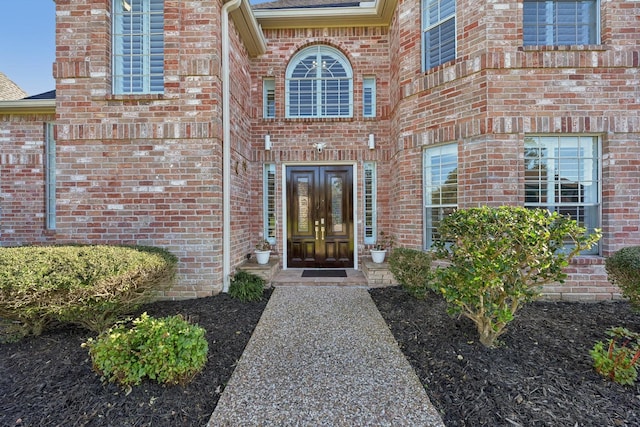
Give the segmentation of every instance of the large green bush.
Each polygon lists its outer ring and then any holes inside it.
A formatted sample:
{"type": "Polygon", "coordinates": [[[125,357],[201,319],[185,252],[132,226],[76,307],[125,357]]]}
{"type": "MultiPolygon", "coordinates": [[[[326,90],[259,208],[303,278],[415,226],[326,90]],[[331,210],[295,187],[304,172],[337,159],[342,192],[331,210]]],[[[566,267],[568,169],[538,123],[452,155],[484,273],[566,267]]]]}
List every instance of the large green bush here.
{"type": "Polygon", "coordinates": [[[522,305],[540,296],[541,285],[555,281],[562,282],[566,277],[563,268],[582,250],[589,248],[600,239],[599,229],[590,235],[572,219],[546,210],[532,210],[521,207],[503,206],[496,208],[484,207],[458,210],[443,220],[438,230],[442,239],[436,243],[438,256],[448,262],[449,266],[438,271],[438,288],[448,303],[450,312],[461,314],[475,323],[480,336],[479,341],[486,346],[492,346],[522,305]]]}
{"type": "Polygon", "coordinates": [[[620,288],[624,296],[627,297],[634,308],[640,309],[640,246],[634,246],[621,249],[608,258],[605,265],[609,280],[620,288]]]}
{"type": "Polygon", "coordinates": [[[100,333],[116,322],[123,315],[132,313],[141,304],[150,300],[160,290],[170,285],[175,273],[177,258],[163,249],[149,247],[95,246],[72,245],[68,246],[57,246],[0,248],[0,317],[20,322],[23,326],[25,334],[31,333],[37,335],[51,322],[60,322],[77,324],[100,333]]]}
{"type": "Polygon", "coordinates": [[[157,319],[144,314],[133,321],[133,327],[129,329],[124,325],[120,324],[103,333],[95,339],[89,339],[83,346],[88,347],[94,370],[105,379],[111,382],[117,382],[125,387],[139,384],[146,377],[164,384],[185,384],[191,381],[195,375],[203,369],[207,359],[208,345],[203,328],[190,324],[180,316],[173,316],[157,319]]]}
{"type": "Polygon", "coordinates": [[[389,268],[391,272],[404,289],[416,298],[423,299],[432,284],[433,278],[433,274],[431,269],[432,254],[418,250],[406,248],[396,248],[391,253],[388,260],[389,268]]]}

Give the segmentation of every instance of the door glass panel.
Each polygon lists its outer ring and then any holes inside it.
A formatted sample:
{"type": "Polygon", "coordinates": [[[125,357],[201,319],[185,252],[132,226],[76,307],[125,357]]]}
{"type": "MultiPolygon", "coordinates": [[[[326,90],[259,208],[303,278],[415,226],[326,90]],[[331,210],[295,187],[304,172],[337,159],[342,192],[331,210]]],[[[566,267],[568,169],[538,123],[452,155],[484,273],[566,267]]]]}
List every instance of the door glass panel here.
{"type": "Polygon", "coordinates": [[[342,196],[343,190],[343,180],[338,177],[331,177],[331,199],[332,231],[335,233],[339,233],[343,232],[343,224],[344,220],[343,211],[343,200],[342,196]]]}
{"type": "Polygon", "coordinates": [[[308,178],[299,178],[297,182],[298,204],[298,232],[309,232],[310,228],[309,223],[309,183],[308,178]]]}

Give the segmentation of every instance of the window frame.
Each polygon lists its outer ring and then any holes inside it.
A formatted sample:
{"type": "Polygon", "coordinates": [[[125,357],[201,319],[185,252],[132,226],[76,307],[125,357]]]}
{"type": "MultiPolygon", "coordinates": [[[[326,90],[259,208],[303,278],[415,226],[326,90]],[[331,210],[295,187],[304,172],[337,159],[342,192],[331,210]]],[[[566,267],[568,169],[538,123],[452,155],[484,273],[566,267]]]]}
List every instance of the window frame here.
{"type": "MultiPolygon", "coordinates": [[[[531,134],[525,136],[524,147],[524,188],[525,196],[524,207],[531,209],[539,208],[562,213],[576,212],[578,217],[582,214],[582,219],[577,218],[578,222],[590,232],[602,228],[602,141],[600,136],[591,134],[531,134]],[[538,159],[547,159],[544,165],[544,170],[554,170],[554,175],[544,173],[546,177],[543,181],[543,166],[538,167],[538,180],[527,178],[528,173],[527,163],[538,159]],[[544,147],[547,151],[553,150],[553,156],[532,156],[527,154],[528,144],[531,148],[536,140],[536,148],[544,147]],[[572,146],[563,144],[570,144],[571,139],[576,140],[578,149],[574,157],[568,154],[572,146]],[[596,200],[572,201],[563,201],[562,199],[572,197],[592,198],[596,200]],[[567,162],[576,159],[585,163],[575,165],[567,162]],[[578,179],[572,181],[567,175],[577,173],[578,179]],[[590,148],[592,155],[585,154],[583,148],[590,148]],[[555,140],[555,145],[544,145],[539,142],[550,143],[555,140]],[[591,144],[588,145],[582,141],[591,139],[591,144]],[[537,203],[529,199],[533,196],[537,198],[537,203]],[[594,186],[589,189],[583,189],[590,184],[594,186]],[[589,161],[593,163],[591,167],[587,167],[589,161]],[[586,179],[590,174],[592,179],[586,179]],[[550,197],[552,201],[547,201],[550,197]],[[575,186],[576,190],[571,189],[575,186]]],[[[582,254],[598,255],[600,251],[600,243],[588,250],[582,251],[582,254]]]]}
{"type": "Polygon", "coordinates": [[[376,162],[364,162],[363,167],[363,232],[364,244],[375,244],[377,236],[377,166],[376,162]]]}
{"type": "Polygon", "coordinates": [[[376,118],[377,100],[377,84],[375,76],[364,76],[362,83],[362,111],[363,117],[368,118],[376,118]],[[366,97],[370,97],[369,101],[366,97]]]}
{"type": "Polygon", "coordinates": [[[45,197],[45,228],[48,230],[56,230],[56,152],[55,129],[55,123],[48,122],[44,124],[44,161],[45,197]]]}
{"type": "MultiPolygon", "coordinates": [[[[330,119],[353,118],[353,72],[351,64],[344,54],[337,49],[327,45],[313,45],[301,50],[293,56],[287,65],[285,83],[285,114],[286,118],[300,119],[311,118],[323,118],[330,119]],[[323,67],[311,67],[316,70],[316,76],[309,78],[295,78],[291,76],[301,62],[310,57],[315,53],[316,58],[314,64],[322,62],[321,57],[324,55],[330,56],[337,63],[341,65],[346,75],[344,77],[328,78],[322,78],[322,72],[323,67]],[[327,98],[328,91],[323,90],[323,82],[334,80],[348,82],[348,106],[346,114],[326,114],[322,111],[329,105],[335,105],[341,112],[344,105],[340,100],[337,104],[328,104],[323,102],[323,98],[327,98]],[[294,93],[290,84],[295,81],[303,82],[308,81],[312,82],[311,87],[311,102],[307,105],[316,112],[312,114],[305,114],[299,111],[306,105],[300,103],[292,104],[291,99],[294,93]],[[293,108],[297,108],[298,113],[293,113],[293,108]]],[[[342,92],[338,91],[338,99],[342,92]]]]}
{"type": "Polygon", "coordinates": [[[523,0],[523,46],[571,46],[596,45],[601,43],[600,12],[600,0],[523,0]],[[588,22],[578,22],[577,5],[575,15],[571,16],[572,20],[570,23],[560,21],[566,21],[567,15],[561,15],[559,5],[563,3],[566,4],[574,4],[583,3],[584,6],[588,3],[593,12],[591,18],[588,22]],[[529,16],[528,5],[544,3],[544,14],[538,14],[534,17],[530,18],[533,22],[528,23],[527,20],[529,16]],[[574,39],[570,41],[566,42],[560,39],[562,35],[559,30],[565,28],[564,36],[566,37],[566,28],[573,28],[574,39]],[[581,27],[587,30],[588,41],[578,40],[579,36],[578,31],[581,27]],[[538,28],[542,29],[544,34],[542,43],[538,37],[538,28]],[[536,37],[535,41],[531,42],[526,41],[528,37],[536,37]],[[527,34],[530,30],[532,34],[527,34]]]}
{"type": "Polygon", "coordinates": [[[275,245],[277,236],[277,216],[276,193],[276,165],[272,163],[265,163],[263,171],[263,236],[271,245],[275,245]]]}
{"type": "MultiPolygon", "coordinates": [[[[424,72],[447,62],[453,60],[457,57],[457,6],[455,0],[421,0],[421,39],[422,61],[422,68],[424,72]],[[432,60],[429,54],[431,50],[427,45],[427,35],[432,31],[441,31],[446,25],[450,25],[453,20],[453,52],[443,56],[441,47],[447,43],[438,43],[440,53],[438,60],[432,60]],[[453,10],[451,14],[444,17],[440,16],[441,10],[441,5],[447,1],[453,2],[453,10]],[[433,3],[437,3],[437,17],[432,20],[429,12],[431,8],[429,6],[433,3]]],[[[448,44],[451,41],[447,40],[448,44]]]]}
{"type": "MultiPolygon", "coordinates": [[[[443,211],[446,209],[454,211],[459,207],[458,198],[458,176],[459,168],[458,145],[457,141],[449,143],[426,147],[423,151],[423,232],[423,250],[430,250],[435,242],[433,238],[435,227],[430,209],[439,209],[438,220],[440,223],[448,214],[443,211]],[[439,186],[433,183],[434,174],[432,172],[433,168],[431,159],[437,156],[441,158],[455,155],[455,166],[451,171],[447,173],[447,177],[439,186]],[[455,195],[456,203],[432,203],[433,190],[437,188],[443,188],[447,183],[447,178],[454,171],[456,171],[455,188],[455,195]]],[[[444,162],[440,161],[438,165],[439,169],[438,175],[442,177],[442,172],[445,167],[453,165],[453,162],[444,162]]]]}
{"type": "Polygon", "coordinates": [[[164,0],[112,0],[112,52],[111,56],[112,78],[112,94],[119,95],[164,94],[164,46],[164,0]],[[125,19],[129,19],[129,32],[125,32],[125,19]],[[127,54],[127,48],[132,52],[127,54]],[[140,26],[136,32],[136,25],[140,26]]]}
{"type": "Polygon", "coordinates": [[[263,79],[263,118],[276,118],[275,86],[275,78],[269,77],[263,79]]]}

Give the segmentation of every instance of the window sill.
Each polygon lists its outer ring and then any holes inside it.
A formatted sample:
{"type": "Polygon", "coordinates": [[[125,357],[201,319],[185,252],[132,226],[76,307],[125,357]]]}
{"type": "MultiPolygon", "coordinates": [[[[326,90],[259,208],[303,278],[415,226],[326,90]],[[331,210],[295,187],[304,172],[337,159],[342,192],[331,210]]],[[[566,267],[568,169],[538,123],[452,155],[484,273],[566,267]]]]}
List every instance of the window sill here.
{"type": "Polygon", "coordinates": [[[137,101],[160,100],[165,99],[165,94],[147,94],[142,93],[138,94],[110,94],[103,97],[108,101],[124,101],[122,102],[131,101],[137,101]]]}
{"type": "Polygon", "coordinates": [[[608,49],[604,45],[598,44],[596,45],[531,45],[521,46],[517,49],[524,52],[551,51],[604,51],[608,49]]]}

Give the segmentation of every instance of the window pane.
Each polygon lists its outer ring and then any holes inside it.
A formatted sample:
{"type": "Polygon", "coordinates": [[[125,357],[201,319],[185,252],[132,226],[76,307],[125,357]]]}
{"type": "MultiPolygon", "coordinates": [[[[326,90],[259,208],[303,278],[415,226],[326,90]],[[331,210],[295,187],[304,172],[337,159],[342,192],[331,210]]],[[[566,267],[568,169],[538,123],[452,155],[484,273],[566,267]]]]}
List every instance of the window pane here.
{"type": "Polygon", "coordinates": [[[129,10],[124,7],[122,0],[114,0],[112,7],[113,13],[113,87],[114,93],[162,93],[164,88],[164,0],[128,0],[129,10]]]}
{"type": "MultiPolygon", "coordinates": [[[[568,215],[590,231],[599,227],[600,184],[599,167],[599,147],[597,137],[585,136],[536,137],[532,136],[525,138],[525,207],[542,208],[568,215]]],[[[587,253],[597,253],[598,248],[596,247],[587,253]]]]}
{"type": "Polygon", "coordinates": [[[433,147],[425,150],[424,159],[424,192],[425,214],[425,249],[429,249],[439,237],[437,229],[441,221],[457,208],[457,143],[443,146],[433,147]]]}
{"type": "Polygon", "coordinates": [[[288,117],[350,117],[352,113],[352,72],[346,59],[337,50],[324,46],[316,46],[306,49],[293,58],[287,69],[286,91],[287,113],[288,117]]]}
{"type": "Polygon", "coordinates": [[[372,162],[368,162],[364,164],[364,244],[375,244],[377,234],[376,229],[376,164],[372,162]]]}
{"type": "Polygon", "coordinates": [[[594,44],[598,43],[598,21],[597,11],[598,5],[597,0],[578,1],[574,0],[525,0],[523,10],[523,44],[528,45],[571,45],[594,44]]]}

